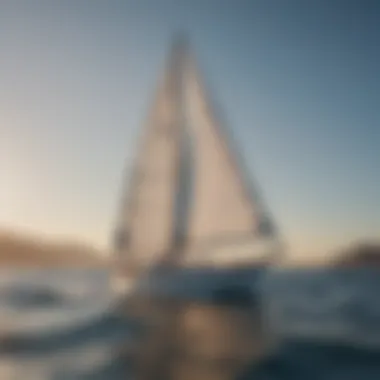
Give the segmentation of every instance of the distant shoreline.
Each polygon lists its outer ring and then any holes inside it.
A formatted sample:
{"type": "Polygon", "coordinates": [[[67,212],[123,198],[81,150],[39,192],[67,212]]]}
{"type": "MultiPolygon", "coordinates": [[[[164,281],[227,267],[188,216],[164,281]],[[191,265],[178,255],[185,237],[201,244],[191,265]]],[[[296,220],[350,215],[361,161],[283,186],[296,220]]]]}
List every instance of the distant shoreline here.
{"type": "Polygon", "coordinates": [[[27,237],[20,234],[4,232],[0,232],[0,267],[7,267],[11,266],[16,267],[34,267],[85,268],[87,267],[92,268],[105,268],[109,265],[108,260],[104,257],[95,249],[80,243],[66,242],[47,242],[42,239],[27,237]]]}

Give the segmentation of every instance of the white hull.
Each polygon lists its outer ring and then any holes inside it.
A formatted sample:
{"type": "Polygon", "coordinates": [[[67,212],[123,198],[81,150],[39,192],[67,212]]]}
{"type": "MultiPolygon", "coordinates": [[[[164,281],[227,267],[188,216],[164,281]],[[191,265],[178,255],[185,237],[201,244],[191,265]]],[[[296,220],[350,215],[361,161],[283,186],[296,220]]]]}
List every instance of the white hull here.
{"type": "Polygon", "coordinates": [[[273,256],[275,249],[272,241],[258,240],[254,238],[251,238],[246,241],[239,242],[236,244],[225,244],[213,247],[196,247],[188,249],[181,260],[180,265],[183,267],[192,268],[213,267],[218,269],[225,269],[237,267],[254,267],[261,264],[273,256]]]}

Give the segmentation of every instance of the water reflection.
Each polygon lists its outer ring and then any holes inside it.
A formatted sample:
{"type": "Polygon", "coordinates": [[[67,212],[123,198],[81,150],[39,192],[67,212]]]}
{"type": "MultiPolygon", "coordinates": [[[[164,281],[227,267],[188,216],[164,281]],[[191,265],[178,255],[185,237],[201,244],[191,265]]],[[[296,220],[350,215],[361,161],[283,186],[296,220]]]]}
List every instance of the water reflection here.
{"type": "Polygon", "coordinates": [[[248,367],[250,363],[258,360],[265,351],[265,341],[260,321],[260,315],[257,304],[250,294],[244,294],[244,289],[226,289],[215,293],[214,299],[210,302],[201,302],[172,298],[136,298],[133,304],[129,305],[131,313],[144,324],[144,332],[140,339],[140,343],[135,352],[135,373],[138,379],[144,380],[157,379],[234,379],[248,367]]]}

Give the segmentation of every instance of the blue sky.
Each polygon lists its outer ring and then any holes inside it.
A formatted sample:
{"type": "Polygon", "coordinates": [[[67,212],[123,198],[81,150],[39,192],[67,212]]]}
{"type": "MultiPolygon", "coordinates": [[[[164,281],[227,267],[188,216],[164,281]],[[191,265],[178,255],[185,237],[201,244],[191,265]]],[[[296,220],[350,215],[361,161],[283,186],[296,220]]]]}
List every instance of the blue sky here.
{"type": "Polygon", "coordinates": [[[222,106],[255,178],[259,183],[265,198],[293,252],[302,255],[325,252],[357,238],[380,237],[380,49],[380,6],[377,1],[325,0],[192,0],[103,0],[9,0],[0,3],[0,226],[56,237],[72,237],[106,247],[115,220],[124,168],[129,162],[173,34],[180,29],[188,32],[203,71],[212,86],[212,92],[222,106]]]}

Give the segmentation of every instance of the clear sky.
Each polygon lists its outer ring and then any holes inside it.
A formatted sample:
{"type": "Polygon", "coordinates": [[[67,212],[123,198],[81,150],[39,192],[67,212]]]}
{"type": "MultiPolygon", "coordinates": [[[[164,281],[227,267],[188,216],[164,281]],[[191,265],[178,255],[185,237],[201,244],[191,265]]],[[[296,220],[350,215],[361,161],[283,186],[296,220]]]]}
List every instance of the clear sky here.
{"type": "Polygon", "coordinates": [[[136,140],[173,34],[180,28],[187,31],[215,96],[227,115],[229,124],[241,146],[253,175],[258,182],[283,234],[295,254],[321,253],[359,237],[380,237],[380,3],[375,0],[133,0],[4,0],[0,5],[0,226],[50,235],[75,237],[103,247],[107,246],[116,215],[124,169],[133,154],[136,140]]]}

